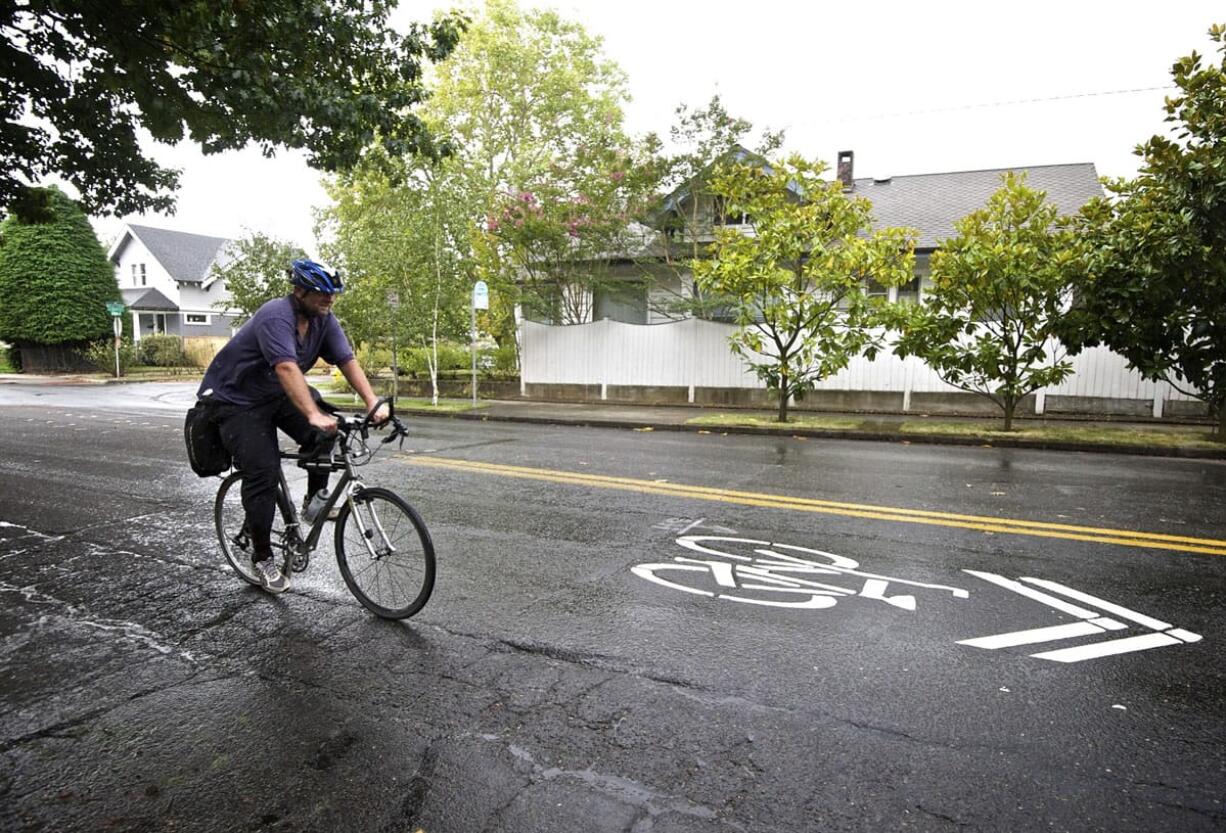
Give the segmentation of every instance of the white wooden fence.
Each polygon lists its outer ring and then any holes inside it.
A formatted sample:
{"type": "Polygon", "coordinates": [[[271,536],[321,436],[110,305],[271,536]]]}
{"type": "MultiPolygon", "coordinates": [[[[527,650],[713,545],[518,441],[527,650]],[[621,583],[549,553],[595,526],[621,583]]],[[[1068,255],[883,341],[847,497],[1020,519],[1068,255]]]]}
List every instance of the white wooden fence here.
{"type": "MultiPolygon", "coordinates": [[[[737,329],[732,325],[694,319],[651,325],[637,325],[607,320],[582,325],[554,326],[525,321],[522,325],[522,384],[678,387],[689,388],[692,402],[694,388],[764,388],[764,384],[728,346],[728,337],[737,329]]],[[[1082,397],[1152,401],[1155,416],[1161,416],[1164,401],[1185,401],[1194,399],[1164,382],[1152,383],[1126,367],[1125,359],[1103,347],[1088,349],[1070,359],[1075,371],[1062,384],[1039,391],[1035,410],[1042,414],[1045,396],[1082,397]]],[[[944,383],[932,369],[915,357],[904,360],[886,351],[874,361],[856,357],[847,369],[817,385],[817,390],[838,391],[894,392],[903,394],[904,409],[909,408],[911,393],[951,393],[959,390],[944,383]]]]}

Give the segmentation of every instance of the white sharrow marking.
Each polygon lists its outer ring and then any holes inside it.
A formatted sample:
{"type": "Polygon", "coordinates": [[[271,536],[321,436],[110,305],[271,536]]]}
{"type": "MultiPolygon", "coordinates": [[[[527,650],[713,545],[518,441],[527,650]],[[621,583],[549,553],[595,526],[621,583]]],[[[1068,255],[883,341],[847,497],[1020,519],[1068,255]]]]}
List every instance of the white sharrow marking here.
{"type": "Polygon", "coordinates": [[[1021,581],[1040,586],[1081,602],[1094,606],[1123,618],[1158,631],[1163,631],[1172,628],[1172,624],[1145,615],[1055,582],[1041,579],[1022,577],[1021,581]]]}
{"type": "Polygon", "coordinates": [[[1083,619],[1091,619],[1098,618],[1099,613],[1078,607],[1053,596],[1030,588],[1016,581],[1008,579],[996,574],[965,569],[962,571],[1017,593],[1030,598],[1061,611],[1083,619]]]}
{"type": "Polygon", "coordinates": [[[1000,634],[991,636],[960,640],[957,644],[991,650],[1100,634],[1104,633],[1103,629],[1088,622],[1079,622],[1000,634]]]}
{"type": "Polygon", "coordinates": [[[1180,644],[1179,640],[1162,633],[1153,633],[1100,642],[1082,646],[1061,649],[1030,655],[1036,658],[1068,663],[1137,651],[1180,644]]]}

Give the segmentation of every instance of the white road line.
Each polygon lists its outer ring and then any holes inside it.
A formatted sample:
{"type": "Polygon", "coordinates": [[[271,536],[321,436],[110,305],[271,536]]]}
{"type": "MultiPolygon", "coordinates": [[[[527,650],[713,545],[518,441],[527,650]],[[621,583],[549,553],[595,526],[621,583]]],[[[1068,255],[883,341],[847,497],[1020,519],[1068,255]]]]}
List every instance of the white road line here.
{"type": "Polygon", "coordinates": [[[1175,628],[1167,631],[1167,634],[1175,637],[1187,643],[1194,643],[1199,641],[1203,638],[1201,635],[1179,628],[1175,628]]]}
{"type": "Polygon", "coordinates": [[[1017,582],[996,574],[965,569],[962,571],[1014,592],[1040,602],[1061,611],[1082,619],[1091,619],[1098,618],[1099,613],[1078,607],[1048,594],[1035,590],[1017,582]]]}
{"type": "Polygon", "coordinates": [[[1164,631],[1170,629],[1173,625],[1112,603],[1052,581],[1040,579],[1023,577],[1021,581],[1040,586],[1081,602],[1094,606],[1123,618],[1150,628],[1157,631],[1164,631]]]}
{"type": "Polygon", "coordinates": [[[1104,633],[1103,629],[1088,622],[1083,621],[1074,623],[1038,628],[958,641],[957,644],[991,650],[1100,634],[1104,633]]]}
{"type": "Polygon", "coordinates": [[[1102,642],[1076,647],[1060,649],[1031,655],[1036,658],[1068,663],[1137,651],[1180,644],[1180,640],[1162,633],[1153,633],[1102,642]]]}

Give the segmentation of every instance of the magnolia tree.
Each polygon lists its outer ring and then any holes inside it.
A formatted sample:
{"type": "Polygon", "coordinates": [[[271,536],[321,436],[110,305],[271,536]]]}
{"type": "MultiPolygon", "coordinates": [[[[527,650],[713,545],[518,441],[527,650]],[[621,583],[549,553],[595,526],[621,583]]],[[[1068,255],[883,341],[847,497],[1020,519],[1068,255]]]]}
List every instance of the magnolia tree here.
{"type": "Polygon", "coordinates": [[[1005,431],[1011,431],[1017,404],[1026,394],[1063,380],[1072,370],[1055,330],[1066,307],[1066,288],[1076,259],[1070,231],[1060,229],[1056,206],[1046,201],[1046,193],[1027,188],[1024,177],[1009,173],[986,206],[956,222],[957,237],[943,242],[932,258],[932,289],[925,291],[925,304],[897,305],[883,313],[882,319],[899,334],[893,351],[900,356],[919,355],[949,384],[992,400],[1003,412],[1005,431]]]}
{"type": "Polygon", "coordinates": [[[1166,100],[1167,121],[1173,124],[1174,138],[1155,136],[1136,150],[1143,161],[1138,178],[1107,183],[1113,199],[1092,201],[1077,219],[1083,272],[1076,285],[1077,300],[1061,331],[1073,349],[1103,343],[1122,355],[1147,378],[1168,381],[1179,390],[1204,400],[1217,418],[1215,438],[1226,443],[1226,27],[1218,25],[1209,32],[1221,56],[1221,63],[1205,62],[1194,52],[1173,66],[1173,78],[1181,93],[1166,100]]]}
{"type": "Polygon", "coordinates": [[[911,279],[914,265],[914,233],[896,228],[873,230],[870,201],[844,192],[841,182],[823,180],[824,164],[794,156],[775,166],[728,164],[719,167],[710,181],[710,190],[733,210],[748,216],[749,233],[736,228],[718,229],[710,257],[693,262],[698,289],[717,298],[734,313],[739,329],[730,339],[731,346],[779,396],[778,421],[787,422],[789,399],[848,366],[851,359],[862,354],[874,357],[882,339],[873,326],[873,306],[867,294],[867,280],[894,287],[911,279]]]}

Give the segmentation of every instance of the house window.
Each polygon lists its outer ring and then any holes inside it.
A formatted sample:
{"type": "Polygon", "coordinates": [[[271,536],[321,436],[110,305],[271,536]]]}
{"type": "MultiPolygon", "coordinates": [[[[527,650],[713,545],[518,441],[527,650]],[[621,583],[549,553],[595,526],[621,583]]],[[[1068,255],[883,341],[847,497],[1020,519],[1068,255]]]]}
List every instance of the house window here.
{"type": "Polygon", "coordinates": [[[920,285],[921,277],[917,275],[910,281],[897,287],[897,301],[901,303],[918,303],[920,296],[920,285]]]}
{"type": "Polygon", "coordinates": [[[749,217],[745,212],[730,213],[726,201],[723,197],[715,197],[713,206],[714,214],[714,225],[745,225],[749,223],[749,217]]]}
{"type": "Polygon", "coordinates": [[[865,282],[865,293],[868,298],[888,298],[889,292],[889,288],[885,285],[872,278],[867,278],[865,282]]]}
{"type": "Polygon", "coordinates": [[[142,263],[141,264],[133,266],[134,272],[139,268],[139,280],[140,286],[147,286],[146,271],[146,264],[142,263]]]}
{"type": "Polygon", "coordinates": [[[199,314],[187,313],[185,316],[185,322],[190,325],[206,325],[210,323],[209,320],[210,316],[206,314],[199,314]]]}
{"type": "Polygon", "coordinates": [[[597,321],[606,318],[626,323],[647,324],[648,301],[646,284],[638,281],[627,281],[623,283],[614,283],[596,288],[594,292],[593,311],[593,320],[597,321]]]}

